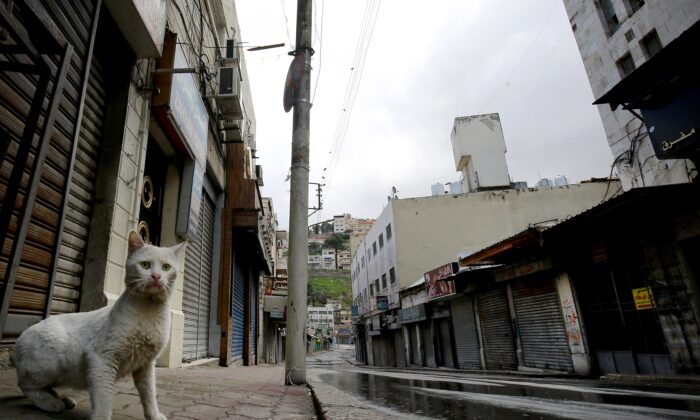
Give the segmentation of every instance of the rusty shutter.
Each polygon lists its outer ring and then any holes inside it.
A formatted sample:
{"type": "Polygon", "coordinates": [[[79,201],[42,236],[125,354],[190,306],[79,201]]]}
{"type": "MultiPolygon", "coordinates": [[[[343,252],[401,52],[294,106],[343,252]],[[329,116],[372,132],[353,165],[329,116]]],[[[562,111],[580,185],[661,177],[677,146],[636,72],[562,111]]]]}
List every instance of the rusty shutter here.
{"type": "Polygon", "coordinates": [[[406,359],[406,352],[403,332],[400,328],[399,330],[394,331],[393,335],[394,343],[395,357],[396,367],[404,367],[408,366],[406,359]]]}
{"type": "MultiPolygon", "coordinates": [[[[81,96],[89,55],[92,27],[96,8],[94,2],[66,2],[44,1],[43,5],[52,19],[75,50],[72,57],[45,160],[41,168],[34,168],[33,162],[38,145],[36,136],[27,162],[15,162],[23,128],[38,81],[33,75],[5,72],[0,73],[0,113],[3,129],[7,130],[11,139],[0,170],[0,199],[4,199],[4,195],[12,168],[16,165],[24,165],[25,169],[16,206],[20,204],[27,192],[30,173],[36,170],[40,181],[14,286],[11,291],[8,317],[3,329],[2,342],[12,342],[28,326],[40,320],[48,313],[77,312],[94,182],[94,177],[105,103],[103,91],[98,87],[105,81],[91,80],[83,112],[84,116],[78,144],[74,145],[75,132],[79,119],[81,96]],[[98,126],[88,128],[89,112],[96,114],[92,119],[98,126]],[[64,204],[68,183],[70,187],[70,195],[64,204]],[[55,247],[59,256],[54,267],[55,247]],[[75,165],[71,167],[74,152],[76,156],[75,165]]],[[[0,258],[0,276],[4,277],[7,266],[10,246],[16,232],[19,214],[15,213],[0,258]]],[[[95,74],[94,65],[89,72],[95,74]]]]}
{"type": "Polygon", "coordinates": [[[421,335],[423,342],[423,346],[425,358],[425,366],[432,367],[437,367],[434,348],[432,326],[432,321],[421,322],[421,335]]]}
{"type": "Polygon", "coordinates": [[[522,348],[524,365],[529,367],[569,371],[573,371],[571,355],[567,340],[565,327],[557,290],[552,278],[543,278],[538,280],[526,281],[521,281],[513,285],[512,290],[517,322],[522,348]]]}
{"type": "Polygon", "coordinates": [[[517,368],[517,361],[515,353],[514,341],[505,289],[497,289],[477,296],[477,306],[481,328],[486,369],[508,370],[517,368]]]}
{"type": "Polygon", "coordinates": [[[481,363],[479,341],[473,305],[473,298],[470,294],[451,301],[453,328],[455,336],[455,344],[457,355],[457,363],[459,368],[464,369],[481,369],[481,363]]]}

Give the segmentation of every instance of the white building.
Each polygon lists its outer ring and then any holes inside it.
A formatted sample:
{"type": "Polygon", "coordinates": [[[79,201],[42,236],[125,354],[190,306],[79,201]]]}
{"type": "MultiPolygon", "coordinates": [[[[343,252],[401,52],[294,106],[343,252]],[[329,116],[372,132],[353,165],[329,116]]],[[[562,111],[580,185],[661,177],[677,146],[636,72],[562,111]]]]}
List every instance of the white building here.
{"type": "Polygon", "coordinates": [[[334,307],[332,304],[328,304],[323,307],[308,307],[307,310],[308,317],[307,318],[309,328],[317,329],[321,329],[327,332],[333,330],[334,324],[334,307]]]}
{"type": "Polygon", "coordinates": [[[334,249],[324,248],[321,255],[321,269],[332,270],[336,269],[336,254],[334,249]]]}
{"type": "Polygon", "coordinates": [[[347,213],[343,214],[334,216],[334,233],[345,233],[349,228],[348,224],[351,218],[351,215],[347,213]]]}
{"type": "Polygon", "coordinates": [[[467,192],[473,192],[490,188],[507,187],[511,184],[505,157],[506,149],[499,113],[460,117],[455,119],[451,134],[451,138],[456,170],[462,173],[461,177],[462,191],[467,192]]]}
{"type": "MultiPolygon", "coordinates": [[[[700,19],[700,6],[697,0],[652,1],[636,0],[563,0],[595,98],[600,98],[694,24],[700,19]]],[[[688,182],[695,165],[690,161],[683,159],[658,160],[650,141],[645,125],[629,111],[619,108],[613,112],[607,103],[598,106],[607,137],[622,185],[625,190],[636,187],[688,182]]]]}

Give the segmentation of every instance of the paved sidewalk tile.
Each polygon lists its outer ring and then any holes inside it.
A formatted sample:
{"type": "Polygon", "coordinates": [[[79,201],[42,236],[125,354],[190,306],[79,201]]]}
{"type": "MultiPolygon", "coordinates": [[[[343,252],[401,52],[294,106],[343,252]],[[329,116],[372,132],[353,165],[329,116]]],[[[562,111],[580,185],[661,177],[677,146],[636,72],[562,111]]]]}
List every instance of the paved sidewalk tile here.
{"type": "MultiPolygon", "coordinates": [[[[284,365],[221,368],[202,366],[177,369],[157,369],[158,400],[160,411],[170,419],[300,419],[316,419],[312,397],[307,387],[284,386],[284,365]]],[[[0,419],[84,419],[90,416],[90,400],[86,391],[58,390],[75,399],[77,404],[75,408],[59,414],[47,413],[36,408],[23,396],[16,384],[16,376],[13,370],[0,371],[0,419]]],[[[112,419],[118,420],[144,419],[140,399],[131,379],[126,377],[116,385],[112,419]]]]}

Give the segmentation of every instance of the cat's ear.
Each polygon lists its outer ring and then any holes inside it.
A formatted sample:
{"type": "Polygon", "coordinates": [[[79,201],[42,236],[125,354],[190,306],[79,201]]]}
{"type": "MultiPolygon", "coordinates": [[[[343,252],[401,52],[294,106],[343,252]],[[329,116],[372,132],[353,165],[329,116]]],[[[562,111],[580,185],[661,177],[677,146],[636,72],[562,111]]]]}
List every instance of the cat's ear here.
{"type": "Polygon", "coordinates": [[[171,249],[175,254],[179,261],[180,260],[181,260],[184,253],[187,245],[187,241],[185,241],[181,243],[172,247],[171,248],[171,249]]]}
{"type": "Polygon", "coordinates": [[[129,251],[129,255],[131,255],[138,250],[144,247],[146,245],[145,244],[141,237],[137,232],[133,231],[129,233],[128,243],[129,251]]]}

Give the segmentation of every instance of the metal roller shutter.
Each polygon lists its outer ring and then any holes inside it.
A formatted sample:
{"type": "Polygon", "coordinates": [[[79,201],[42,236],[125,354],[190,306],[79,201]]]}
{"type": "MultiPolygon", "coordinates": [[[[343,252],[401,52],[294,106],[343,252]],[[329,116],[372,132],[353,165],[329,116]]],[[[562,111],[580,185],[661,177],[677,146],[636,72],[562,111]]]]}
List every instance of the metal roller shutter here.
{"type": "Polygon", "coordinates": [[[574,371],[569,347],[567,342],[565,327],[557,291],[553,279],[541,279],[537,281],[524,281],[513,285],[512,292],[525,366],[538,368],[570,371],[574,371]]]}
{"type": "Polygon", "coordinates": [[[479,318],[483,340],[484,354],[486,369],[496,369],[505,370],[517,368],[517,361],[515,353],[514,342],[506,294],[505,289],[499,289],[478,295],[477,299],[479,318]]]}
{"type": "Polygon", "coordinates": [[[416,331],[416,324],[409,324],[408,329],[409,333],[410,345],[411,358],[410,362],[415,365],[421,365],[421,358],[419,350],[418,341],[418,337],[416,331]]]}
{"type": "Polygon", "coordinates": [[[182,360],[187,362],[201,358],[207,357],[209,351],[208,346],[211,281],[213,268],[212,263],[213,258],[214,222],[214,206],[208,196],[204,193],[197,229],[199,235],[195,240],[190,242],[186,248],[185,273],[183,288],[183,300],[182,305],[184,316],[184,330],[182,360]]]}
{"type": "Polygon", "coordinates": [[[402,330],[398,330],[394,332],[394,347],[395,355],[396,367],[407,367],[406,359],[406,355],[404,338],[402,330]]]}
{"type": "Polygon", "coordinates": [[[433,342],[433,336],[430,322],[421,323],[421,334],[423,342],[423,346],[425,354],[425,365],[429,367],[437,367],[433,342]]]}
{"type": "Polygon", "coordinates": [[[234,360],[242,358],[244,347],[244,324],[245,284],[245,279],[243,270],[238,261],[234,262],[234,277],[232,305],[232,330],[231,334],[232,344],[232,356],[234,360]]]}
{"type": "Polygon", "coordinates": [[[254,359],[257,349],[257,343],[258,302],[258,278],[251,278],[250,287],[250,338],[249,343],[250,353],[254,359]]]}
{"type": "MultiPolygon", "coordinates": [[[[0,200],[3,200],[12,169],[15,165],[23,165],[25,169],[16,206],[26,197],[30,172],[38,171],[39,183],[19,268],[11,295],[7,323],[3,327],[3,342],[13,342],[24,328],[52,313],[65,313],[78,311],[89,228],[94,198],[96,170],[100,152],[107,100],[103,70],[96,56],[88,63],[88,53],[96,8],[94,2],[66,2],[44,1],[43,5],[48,14],[75,50],[72,57],[45,160],[40,168],[33,168],[38,145],[36,139],[26,162],[16,162],[20,139],[38,80],[35,76],[11,72],[0,72],[0,117],[3,129],[7,130],[10,138],[0,171],[0,200]],[[82,88],[87,83],[77,145],[74,144],[74,134],[78,124],[82,88]],[[71,163],[74,154],[75,158],[72,168],[71,163]]],[[[0,278],[4,276],[7,267],[9,248],[16,233],[19,214],[14,214],[0,260],[0,278]]]]}
{"type": "Polygon", "coordinates": [[[452,350],[449,318],[438,319],[437,323],[439,334],[441,353],[442,366],[449,367],[455,367],[453,359],[452,350]]]}
{"type": "Polygon", "coordinates": [[[467,296],[456,299],[451,302],[453,325],[453,329],[455,336],[455,345],[457,353],[457,364],[460,369],[481,369],[480,351],[478,335],[474,313],[473,300],[472,296],[467,296]]]}

